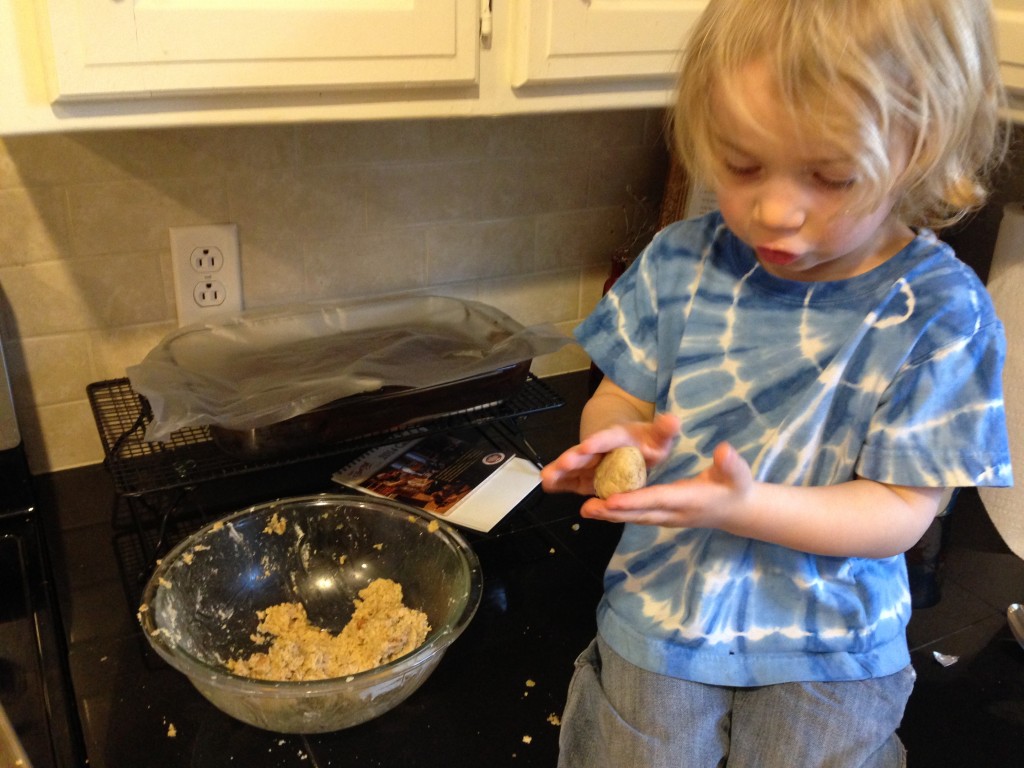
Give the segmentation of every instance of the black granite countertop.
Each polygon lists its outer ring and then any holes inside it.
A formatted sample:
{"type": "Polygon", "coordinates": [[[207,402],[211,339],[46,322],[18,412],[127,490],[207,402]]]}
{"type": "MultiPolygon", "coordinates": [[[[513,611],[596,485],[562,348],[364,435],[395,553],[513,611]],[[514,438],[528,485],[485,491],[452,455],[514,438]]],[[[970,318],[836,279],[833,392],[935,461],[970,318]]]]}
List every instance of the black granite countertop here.
{"type": "MultiPolygon", "coordinates": [[[[269,733],[235,721],[208,703],[186,680],[151,652],[136,622],[135,581],[113,526],[115,493],[104,467],[95,466],[39,477],[40,507],[46,518],[69,649],[70,667],[90,765],[95,768],[267,766],[553,766],[557,756],[558,723],[575,658],[594,635],[594,610],[600,595],[602,571],[618,536],[619,527],[578,518],[579,497],[534,493],[488,534],[465,533],[482,562],[485,595],[475,618],[422,687],[397,708],[368,723],[327,735],[303,736],[269,733]]],[[[522,430],[542,458],[550,459],[574,441],[588,382],[584,373],[545,380],[566,400],[567,406],[527,418],[522,430]]],[[[288,469],[267,481],[269,488],[253,490],[259,483],[247,477],[246,491],[274,496],[338,490],[329,480],[334,463],[314,463],[288,469]]]]}

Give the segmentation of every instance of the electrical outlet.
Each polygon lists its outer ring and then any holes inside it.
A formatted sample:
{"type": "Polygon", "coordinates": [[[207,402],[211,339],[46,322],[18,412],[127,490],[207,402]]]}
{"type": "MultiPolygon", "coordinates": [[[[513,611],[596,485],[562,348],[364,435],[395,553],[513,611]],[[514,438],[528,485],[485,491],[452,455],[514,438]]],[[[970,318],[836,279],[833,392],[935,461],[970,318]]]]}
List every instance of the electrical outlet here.
{"type": "Polygon", "coordinates": [[[242,308],[241,268],[237,228],[235,224],[170,227],[170,242],[178,321],[181,326],[239,313],[242,308]]]}
{"type": "Polygon", "coordinates": [[[226,288],[220,281],[215,280],[211,281],[204,281],[196,285],[193,294],[194,300],[196,305],[201,308],[209,308],[222,306],[226,299],[226,288]]]}

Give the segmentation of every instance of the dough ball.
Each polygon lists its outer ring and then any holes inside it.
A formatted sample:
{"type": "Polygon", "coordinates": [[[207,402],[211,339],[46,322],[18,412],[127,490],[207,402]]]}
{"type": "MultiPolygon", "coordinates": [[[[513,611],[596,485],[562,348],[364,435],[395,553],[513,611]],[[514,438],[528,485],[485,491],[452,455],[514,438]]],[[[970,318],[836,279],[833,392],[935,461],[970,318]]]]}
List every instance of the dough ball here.
{"type": "Polygon", "coordinates": [[[596,468],[594,482],[596,495],[604,500],[615,493],[629,492],[646,486],[647,478],[646,464],[640,450],[632,446],[617,448],[606,454],[596,468]]]}

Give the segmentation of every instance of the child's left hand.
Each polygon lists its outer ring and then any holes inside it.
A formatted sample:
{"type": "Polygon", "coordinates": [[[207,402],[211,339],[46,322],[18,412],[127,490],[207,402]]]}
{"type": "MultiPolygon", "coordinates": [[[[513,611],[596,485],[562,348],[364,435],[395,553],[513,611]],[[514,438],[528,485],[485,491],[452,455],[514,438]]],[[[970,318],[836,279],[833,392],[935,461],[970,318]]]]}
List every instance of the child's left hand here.
{"type": "Polygon", "coordinates": [[[581,508],[581,516],[610,521],[676,527],[720,528],[726,524],[732,512],[740,509],[755,485],[750,466],[728,443],[722,443],[715,448],[712,465],[695,477],[664,484],[653,485],[627,493],[617,494],[603,500],[596,498],[588,499],[581,508]]]}

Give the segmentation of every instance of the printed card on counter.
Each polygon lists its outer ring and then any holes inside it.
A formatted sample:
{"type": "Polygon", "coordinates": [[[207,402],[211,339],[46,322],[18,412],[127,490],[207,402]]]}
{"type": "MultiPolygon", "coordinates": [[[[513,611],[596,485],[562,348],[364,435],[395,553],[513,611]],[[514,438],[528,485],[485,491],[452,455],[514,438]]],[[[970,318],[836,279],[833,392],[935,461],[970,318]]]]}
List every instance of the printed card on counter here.
{"type": "Polygon", "coordinates": [[[332,479],[337,483],[368,494],[388,498],[416,507],[450,523],[484,532],[488,531],[540,484],[540,471],[533,463],[513,453],[500,450],[484,438],[474,441],[450,434],[440,433],[413,440],[372,449],[333,474],[332,479]]]}

